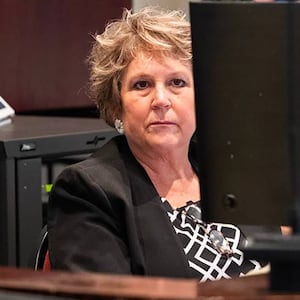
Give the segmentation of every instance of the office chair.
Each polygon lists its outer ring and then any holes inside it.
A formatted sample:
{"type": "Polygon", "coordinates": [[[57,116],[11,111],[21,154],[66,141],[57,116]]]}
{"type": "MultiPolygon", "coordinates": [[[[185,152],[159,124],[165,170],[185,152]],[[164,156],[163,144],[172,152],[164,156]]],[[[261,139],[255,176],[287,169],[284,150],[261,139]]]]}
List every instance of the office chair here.
{"type": "Polygon", "coordinates": [[[47,226],[45,225],[42,230],[41,233],[39,243],[34,259],[34,270],[45,271],[50,271],[51,267],[49,258],[48,245],[48,235],[47,226]]]}

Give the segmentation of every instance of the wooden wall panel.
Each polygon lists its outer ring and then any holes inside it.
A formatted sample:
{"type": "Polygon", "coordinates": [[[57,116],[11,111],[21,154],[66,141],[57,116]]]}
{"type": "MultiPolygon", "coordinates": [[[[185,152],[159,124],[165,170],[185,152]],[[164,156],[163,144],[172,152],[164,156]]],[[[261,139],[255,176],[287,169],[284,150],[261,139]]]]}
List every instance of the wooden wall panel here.
{"type": "Polygon", "coordinates": [[[91,34],[102,31],[108,20],[119,17],[124,7],[131,8],[131,0],[0,0],[0,95],[15,108],[16,112],[22,112],[38,110],[87,107],[93,105],[86,95],[86,86],[88,79],[88,72],[85,60],[91,47],[92,39],[91,34]]]}

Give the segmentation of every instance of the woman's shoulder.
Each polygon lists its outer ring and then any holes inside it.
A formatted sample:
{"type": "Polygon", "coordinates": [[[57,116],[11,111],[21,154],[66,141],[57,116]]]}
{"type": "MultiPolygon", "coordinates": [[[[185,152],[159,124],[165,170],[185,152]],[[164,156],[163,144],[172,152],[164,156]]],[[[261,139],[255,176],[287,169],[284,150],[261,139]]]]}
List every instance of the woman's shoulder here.
{"type": "Polygon", "coordinates": [[[71,191],[74,193],[79,191],[87,195],[96,195],[105,191],[105,193],[115,193],[117,192],[123,194],[127,189],[129,178],[127,174],[127,170],[118,149],[118,141],[114,138],[89,157],[82,161],[65,167],[57,177],[52,188],[55,192],[62,190],[67,191],[71,191]]]}
{"type": "Polygon", "coordinates": [[[70,165],[65,169],[78,170],[87,170],[85,171],[96,169],[98,170],[101,169],[119,168],[122,163],[123,157],[120,151],[120,146],[126,143],[126,139],[120,136],[116,136],[110,140],[100,148],[98,149],[85,159],[77,163],[70,165]]]}
{"type": "Polygon", "coordinates": [[[91,156],[77,163],[65,167],[56,179],[56,186],[58,182],[63,183],[63,185],[70,185],[84,184],[90,186],[92,185],[105,188],[117,185],[124,185],[124,181],[127,177],[127,168],[126,168],[123,160],[123,156],[120,152],[120,145],[124,144],[126,141],[118,136],[109,141],[99,149],[94,152],[91,156]]]}
{"type": "Polygon", "coordinates": [[[120,141],[119,137],[114,137],[105,144],[90,155],[84,159],[76,163],[69,165],[63,169],[62,174],[69,173],[84,173],[88,174],[101,172],[103,175],[103,172],[115,169],[119,170],[123,168],[123,158],[120,152],[118,144],[124,141],[120,141]]]}

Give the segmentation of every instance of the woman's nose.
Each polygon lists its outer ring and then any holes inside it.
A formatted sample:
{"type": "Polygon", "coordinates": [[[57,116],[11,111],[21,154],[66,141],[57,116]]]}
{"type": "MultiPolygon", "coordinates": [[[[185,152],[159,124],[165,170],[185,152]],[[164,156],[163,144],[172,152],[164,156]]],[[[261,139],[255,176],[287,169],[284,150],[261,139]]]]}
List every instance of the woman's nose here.
{"type": "Polygon", "coordinates": [[[159,108],[162,107],[166,107],[170,106],[171,102],[170,101],[169,93],[166,87],[162,86],[157,86],[156,88],[155,86],[153,98],[152,105],[155,109],[155,107],[159,108]]]}

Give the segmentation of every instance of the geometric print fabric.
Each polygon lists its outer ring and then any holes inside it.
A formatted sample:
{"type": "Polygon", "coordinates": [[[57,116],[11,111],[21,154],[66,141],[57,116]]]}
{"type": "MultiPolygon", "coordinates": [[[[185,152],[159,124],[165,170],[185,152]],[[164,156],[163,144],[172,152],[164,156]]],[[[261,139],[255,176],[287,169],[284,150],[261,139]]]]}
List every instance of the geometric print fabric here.
{"type": "Polygon", "coordinates": [[[226,256],[219,253],[212,244],[207,234],[202,230],[203,226],[194,222],[183,213],[182,212],[183,208],[187,211],[189,206],[196,204],[201,213],[200,203],[188,203],[185,207],[176,209],[174,211],[166,199],[162,198],[164,204],[173,227],[181,242],[192,272],[199,278],[200,282],[203,282],[211,280],[218,280],[222,278],[229,278],[242,276],[253,270],[260,270],[265,264],[252,260],[245,259],[240,247],[245,245],[246,240],[240,229],[238,227],[231,224],[215,223],[205,224],[200,220],[202,224],[221,232],[228,242],[234,253],[230,256],[226,256]]]}

